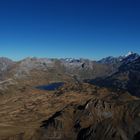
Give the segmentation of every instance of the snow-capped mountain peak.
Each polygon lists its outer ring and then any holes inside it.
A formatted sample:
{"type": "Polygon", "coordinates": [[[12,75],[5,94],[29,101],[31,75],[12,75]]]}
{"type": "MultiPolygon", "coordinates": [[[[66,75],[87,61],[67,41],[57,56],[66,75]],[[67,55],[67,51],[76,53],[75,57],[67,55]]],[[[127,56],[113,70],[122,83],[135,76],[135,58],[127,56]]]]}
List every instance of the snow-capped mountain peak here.
{"type": "Polygon", "coordinates": [[[134,52],[130,51],[124,56],[127,57],[131,55],[136,54],[134,52]]]}
{"type": "Polygon", "coordinates": [[[98,61],[99,63],[108,64],[112,64],[121,63],[119,62],[124,63],[125,63],[125,64],[133,61],[140,57],[139,54],[135,53],[131,51],[130,51],[125,55],[117,57],[107,57],[102,59],[98,61]]]}
{"type": "Polygon", "coordinates": [[[132,52],[127,52],[129,53],[125,55],[123,60],[126,64],[127,63],[134,61],[140,57],[139,54],[132,52]]]}

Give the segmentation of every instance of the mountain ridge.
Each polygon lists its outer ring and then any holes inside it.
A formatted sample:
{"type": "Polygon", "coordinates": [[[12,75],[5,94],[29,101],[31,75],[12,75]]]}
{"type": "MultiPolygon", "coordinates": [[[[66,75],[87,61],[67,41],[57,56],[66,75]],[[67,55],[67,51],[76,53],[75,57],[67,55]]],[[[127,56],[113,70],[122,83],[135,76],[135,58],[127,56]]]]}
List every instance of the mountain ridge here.
{"type": "Polygon", "coordinates": [[[127,53],[123,55],[113,56],[109,56],[103,57],[97,60],[97,59],[84,58],[80,57],[79,58],[71,57],[61,57],[63,58],[59,57],[60,58],[52,57],[41,57],[31,56],[25,57],[21,59],[17,60],[11,58],[7,56],[8,57],[4,56],[2,56],[1,55],[0,60],[1,58],[8,59],[14,62],[18,62],[26,59],[46,59],[55,60],[53,59],[62,60],[60,59],[68,61],[75,60],[86,60],[97,61],[101,61],[101,60],[109,57],[112,58],[126,57],[130,55],[135,54],[139,55],[139,53],[131,51],[128,51],[127,53]]]}
{"type": "Polygon", "coordinates": [[[130,54],[121,61],[112,61],[110,57],[108,62],[101,63],[96,61],[92,61],[87,59],[64,59],[32,58],[26,58],[23,60],[16,62],[10,61],[6,59],[2,59],[1,68],[6,67],[2,73],[0,84],[0,139],[5,140],[52,140],[56,139],[61,140],[94,140],[92,139],[101,140],[140,140],[140,97],[139,99],[140,91],[140,57],[132,53],[128,53],[130,54]],[[53,83],[57,83],[59,82],[64,82],[63,86],[53,91],[35,88],[38,86],[45,86],[53,83]]]}

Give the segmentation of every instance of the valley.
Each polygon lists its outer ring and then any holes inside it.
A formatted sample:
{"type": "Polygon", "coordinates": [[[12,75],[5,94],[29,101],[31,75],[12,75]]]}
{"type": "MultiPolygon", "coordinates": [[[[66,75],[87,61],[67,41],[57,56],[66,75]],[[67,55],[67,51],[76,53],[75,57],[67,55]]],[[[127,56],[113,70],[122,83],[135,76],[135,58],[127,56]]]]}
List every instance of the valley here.
{"type": "Polygon", "coordinates": [[[94,140],[92,139],[101,140],[138,140],[140,137],[140,83],[140,56],[134,52],[126,56],[105,58],[99,61],[96,61],[84,59],[59,59],[37,58],[27,58],[21,61],[15,62],[6,58],[0,58],[0,72],[1,76],[0,87],[0,140],[76,140],[94,140]]]}

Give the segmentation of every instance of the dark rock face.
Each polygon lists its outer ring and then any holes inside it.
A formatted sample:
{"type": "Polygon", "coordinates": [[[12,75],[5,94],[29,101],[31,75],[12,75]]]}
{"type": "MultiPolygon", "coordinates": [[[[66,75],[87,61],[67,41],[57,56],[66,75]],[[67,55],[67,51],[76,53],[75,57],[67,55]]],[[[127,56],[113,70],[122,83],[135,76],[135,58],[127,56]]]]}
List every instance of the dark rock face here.
{"type": "Polygon", "coordinates": [[[132,95],[140,97],[140,57],[137,58],[137,59],[133,61],[126,64],[127,63],[124,63],[119,67],[117,72],[113,74],[112,75],[105,78],[99,78],[91,80],[87,80],[84,82],[92,83],[90,84],[95,84],[100,86],[107,87],[111,88],[115,90],[122,90],[130,92],[132,95]]]}
{"type": "Polygon", "coordinates": [[[140,132],[136,133],[133,140],[139,140],[140,138],[140,132]]]}
{"type": "Polygon", "coordinates": [[[138,60],[139,54],[131,52],[127,52],[129,53],[123,56],[115,57],[110,56],[102,59],[98,61],[98,63],[107,64],[117,65],[120,64],[125,63],[125,64],[135,61],[137,58],[138,60]]]}
{"type": "Polygon", "coordinates": [[[98,63],[107,64],[112,64],[116,65],[117,64],[122,62],[120,61],[122,61],[124,57],[110,57],[112,56],[108,57],[102,59],[98,61],[98,63]]]}
{"type": "Polygon", "coordinates": [[[107,102],[103,100],[94,99],[89,101],[85,104],[78,106],[71,105],[58,112],[57,112],[51,117],[47,120],[42,122],[43,123],[40,130],[38,132],[38,136],[40,136],[40,140],[44,140],[48,139],[51,140],[55,139],[64,140],[66,139],[71,140],[94,140],[92,139],[101,140],[126,140],[130,139],[131,140],[135,139],[134,140],[139,138],[140,124],[140,102],[138,101],[132,102],[120,103],[109,101],[107,102]]]}

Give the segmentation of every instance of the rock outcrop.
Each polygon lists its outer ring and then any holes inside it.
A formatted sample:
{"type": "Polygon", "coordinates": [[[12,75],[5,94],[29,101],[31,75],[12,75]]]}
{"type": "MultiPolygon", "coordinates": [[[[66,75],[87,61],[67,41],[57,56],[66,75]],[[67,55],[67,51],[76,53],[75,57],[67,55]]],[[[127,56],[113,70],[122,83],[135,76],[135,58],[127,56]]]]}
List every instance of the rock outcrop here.
{"type": "Polygon", "coordinates": [[[58,112],[57,112],[48,119],[42,122],[42,126],[41,127],[39,132],[38,130],[38,136],[40,136],[40,140],[44,140],[48,139],[51,140],[55,139],[64,140],[66,139],[71,140],[94,140],[92,139],[101,140],[132,140],[138,138],[140,138],[138,135],[140,131],[140,101],[118,102],[114,100],[115,101],[107,101],[103,99],[92,99],[81,105],[70,105],[62,110],[58,112]]]}

